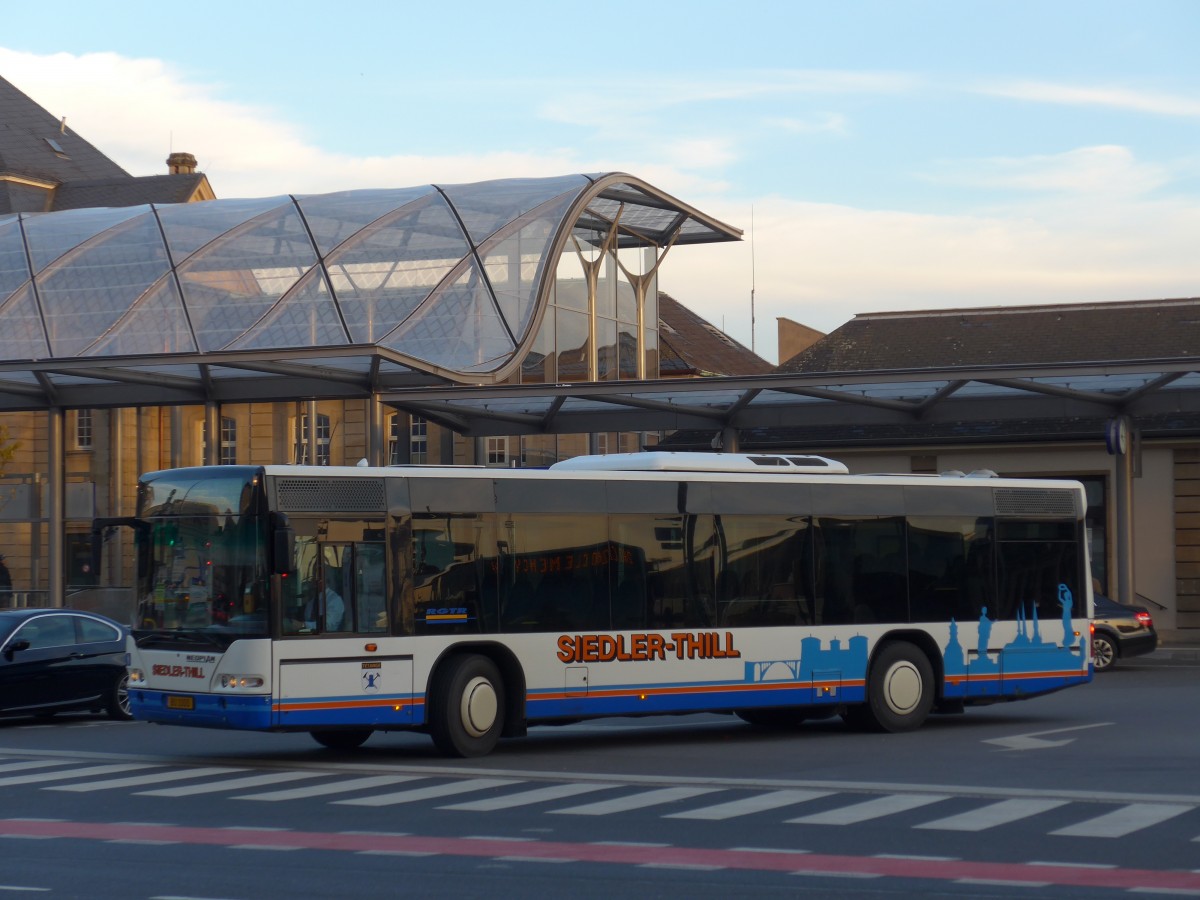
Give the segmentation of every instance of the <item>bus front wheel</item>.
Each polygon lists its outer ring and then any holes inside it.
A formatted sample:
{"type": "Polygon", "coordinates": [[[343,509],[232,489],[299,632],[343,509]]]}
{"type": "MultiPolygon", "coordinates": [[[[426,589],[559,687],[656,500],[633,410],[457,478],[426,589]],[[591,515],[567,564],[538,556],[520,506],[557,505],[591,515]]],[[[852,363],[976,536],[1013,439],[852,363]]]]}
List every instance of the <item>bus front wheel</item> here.
{"type": "Polygon", "coordinates": [[[437,748],[447,756],[476,757],[486,755],[494,748],[503,729],[505,700],[503,680],[496,665],[486,657],[478,655],[459,655],[447,661],[434,686],[431,698],[430,733],[437,748]]]}
{"type": "Polygon", "coordinates": [[[935,699],[935,687],[932,667],[926,655],[916,646],[907,642],[897,641],[884,646],[872,664],[868,676],[866,704],[847,709],[847,722],[885,732],[902,732],[916,729],[924,722],[932,709],[935,699]]]}

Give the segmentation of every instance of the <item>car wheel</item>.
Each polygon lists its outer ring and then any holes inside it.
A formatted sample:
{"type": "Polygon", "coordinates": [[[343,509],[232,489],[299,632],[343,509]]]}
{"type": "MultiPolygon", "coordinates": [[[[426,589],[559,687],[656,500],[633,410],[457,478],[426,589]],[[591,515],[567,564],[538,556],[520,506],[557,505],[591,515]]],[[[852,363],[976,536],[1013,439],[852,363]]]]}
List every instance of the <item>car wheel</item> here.
{"type": "Polygon", "coordinates": [[[901,640],[885,645],[871,665],[868,677],[866,704],[847,708],[845,715],[847,722],[853,726],[888,732],[902,732],[916,729],[924,722],[932,709],[935,699],[935,685],[932,667],[926,655],[915,645],[901,640]]]}
{"type": "Polygon", "coordinates": [[[1113,668],[1119,655],[1114,640],[1108,635],[1097,631],[1092,637],[1092,652],[1094,671],[1103,672],[1113,668]]]}
{"type": "Polygon", "coordinates": [[[115,681],[110,693],[109,699],[106,707],[108,716],[114,720],[127,721],[133,718],[130,707],[129,686],[129,676],[126,671],[115,681]]]}
{"type": "Polygon", "coordinates": [[[437,748],[448,756],[475,757],[486,755],[496,746],[503,728],[505,697],[503,680],[496,665],[486,657],[478,655],[459,655],[447,661],[431,692],[430,733],[437,748]]]}
{"type": "Polygon", "coordinates": [[[373,733],[373,729],[352,729],[350,730],[332,730],[312,731],[311,735],[316,742],[327,748],[335,750],[354,750],[361,746],[373,733]]]}

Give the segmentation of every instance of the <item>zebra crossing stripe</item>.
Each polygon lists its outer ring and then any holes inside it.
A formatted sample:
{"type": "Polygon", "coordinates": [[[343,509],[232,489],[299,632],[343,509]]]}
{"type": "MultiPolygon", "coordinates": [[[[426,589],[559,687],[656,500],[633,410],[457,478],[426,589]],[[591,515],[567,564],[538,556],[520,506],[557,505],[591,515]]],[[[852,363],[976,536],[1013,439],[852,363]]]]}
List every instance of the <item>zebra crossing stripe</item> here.
{"type": "Polygon", "coordinates": [[[92,766],[64,771],[46,772],[0,778],[0,786],[18,785],[40,783],[58,780],[64,780],[77,777],[84,778],[91,776],[109,774],[125,771],[135,770],[143,770],[148,767],[144,764],[110,764],[106,765],[92,766]]]}
{"type": "Polygon", "coordinates": [[[976,832],[1017,821],[1064,805],[1069,801],[1029,798],[1005,800],[960,814],[914,826],[919,829],[925,829],[976,832]]]}
{"type": "Polygon", "coordinates": [[[568,783],[529,790],[517,793],[438,807],[442,809],[483,812],[507,809],[566,798],[596,791],[613,789],[613,785],[584,783],[568,783]]]}
{"type": "Polygon", "coordinates": [[[230,799],[274,802],[349,792],[354,790],[386,786],[416,780],[419,776],[371,776],[322,784],[305,786],[281,790],[236,796],[230,799]]]}
{"type": "Polygon", "coordinates": [[[785,807],[828,796],[832,792],[803,790],[777,790],[698,809],[669,814],[664,818],[717,821],[785,807]]]}
{"type": "Polygon", "coordinates": [[[223,774],[230,774],[245,771],[244,769],[227,767],[206,767],[179,771],[161,772],[69,785],[58,785],[44,788],[48,790],[71,792],[87,792],[137,786],[223,774]]]}
{"type": "Polygon", "coordinates": [[[1134,832],[1161,823],[1196,808],[1190,805],[1147,803],[1133,803],[1086,821],[1051,832],[1052,835],[1109,838],[1122,837],[1134,832]]]}
{"type": "Polygon", "coordinates": [[[150,796],[173,797],[189,796],[207,793],[214,793],[308,778],[320,777],[323,773],[313,772],[280,772],[234,779],[148,791],[138,792],[139,796],[150,796]]]}
{"type": "Polygon", "coordinates": [[[367,797],[333,801],[340,805],[376,807],[400,804],[470,792],[490,788],[521,784],[520,780],[506,779],[478,778],[459,782],[452,782],[398,792],[367,797]]]}
{"type": "Polygon", "coordinates": [[[880,797],[843,807],[788,820],[792,824],[830,825],[841,826],[855,824],[915,809],[947,799],[946,795],[912,794],[900,794],[880,797]]]}
{"type": "Polygon", "coordinates": [[[551,814],[601,816],[659,805],[716,792],[722,789],[716,788],[676,787],[647,791],[609,800],[563,809],[550,811],[551,814]]]}
{"type": "Polygon", "coordinates": [[[43,768],[53,766],[60,766],[72,764],[72,761],[52,760],[27,760],[18,762],[0,763],[0,772],[29,770],[35,768],[43,768]]]}

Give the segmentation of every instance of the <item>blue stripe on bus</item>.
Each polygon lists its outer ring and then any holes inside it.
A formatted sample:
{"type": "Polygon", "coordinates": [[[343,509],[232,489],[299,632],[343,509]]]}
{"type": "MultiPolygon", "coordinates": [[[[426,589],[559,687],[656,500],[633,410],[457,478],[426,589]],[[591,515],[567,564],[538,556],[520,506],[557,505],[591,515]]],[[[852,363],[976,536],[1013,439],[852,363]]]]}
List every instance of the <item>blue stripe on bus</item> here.
{"type": "MultiPolygon", "coordinates": [[[[356,725],[379,728],[405,728],[425,724],[424,696],[365,697],[361,696],[294,698],[274,702],[270,697],[182,693],[136,689],[130,692],[131,709],[136,719],[149,722],[258,730],[356,725]],[[190,710],[168,708],[167,697],[191,697],[195,707],[190,710]]],[[[708,682],[681,684],[625,685],[594,689],[587,694],[567,695],[562,689],[532,690],[527,697],[527,717],[533,724],[540,720],[634,714],[713,711],[780,706],[824,706],[866,702],[866,688],[862,681],[834,682],[796,682],[708,682]]],[[[1007,699],[1047,693],[1091,680],[1091,672],[1067,676],[1062,671],[946,680],[943,696],[952,699],[1007,699]]]]}
{"type": "Polygon", "coordinates": [[[262,730],[271,727],[271,697],[261,695],[253,695],[189,693],[133,689],[129,693],[131,711],[135,719],[157,723],[262,730]],[[191,698],[193,709],[168,708],[169,697],[191,698]]]}

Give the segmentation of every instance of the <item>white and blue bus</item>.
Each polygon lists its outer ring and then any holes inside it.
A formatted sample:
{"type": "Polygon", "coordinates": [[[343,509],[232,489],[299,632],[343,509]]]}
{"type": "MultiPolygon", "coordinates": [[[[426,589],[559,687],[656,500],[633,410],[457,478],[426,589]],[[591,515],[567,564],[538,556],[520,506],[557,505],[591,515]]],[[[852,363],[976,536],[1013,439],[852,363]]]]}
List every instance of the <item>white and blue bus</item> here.
{"type": "Polygon", "coordinates": [[[534,725],[608,716],[721,711],[767,727],[840,713],[852,724],[893,732],[917,728],[931,712],[1034,696],[1089,681],[1091,591],[1084,526],[1085,492],[1078,482],[977,476],[855,475],[822,456],[647,453],[575,458],[543,470],[434,467],[215,466],[154,472],[141,477],[136,518],[97,520],[96,535],[115,525],[133,525],[137,536],[137,605],[129,696],[135,718],[159,723],[268,731],[306,731],[328,748],[357,748],[376,730],[421,730],[447,755],[478,756],[534,725]]]}

